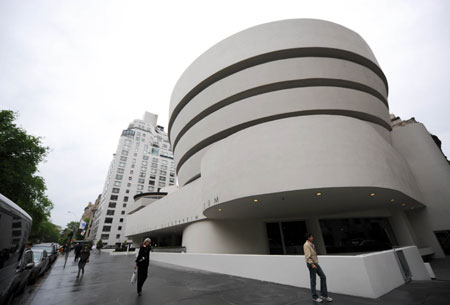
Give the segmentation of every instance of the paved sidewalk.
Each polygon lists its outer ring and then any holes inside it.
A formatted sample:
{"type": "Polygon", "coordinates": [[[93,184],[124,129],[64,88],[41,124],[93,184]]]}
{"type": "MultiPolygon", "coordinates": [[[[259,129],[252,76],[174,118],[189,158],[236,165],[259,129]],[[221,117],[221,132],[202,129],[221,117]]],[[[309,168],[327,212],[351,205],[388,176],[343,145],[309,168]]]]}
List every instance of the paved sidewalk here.
{"type": "MultiPolygon", "coordinates": [[[[313,304],[309,290],[265,282],[194,270],[161,263],[151,262],[149,270],[149,277],[144,285],[142,296],[137,296],[136,285],[129,282],[134,264],[134,256],[112,256],[108,254],[92,254],[90,263],[86,265],[84,277],[76,279],[77,265],[73,261],[73,256],[69,257],[67,268],[63,269],[64,257],[59,257],[51,271],[34,294],[28,303],[32,305],[64,305],[77,304],[87,305],[132,304],[185,305],[260,304],[280,305],[303,304],[313,304]]],[[[427,304],[440,305],[449,304],[450,296],[450,281],[425,281],[409,283],[380,298],[375,300],[335,294],[330,294],[335,300],[332,304],[343,304],[347,305],[360,304],[405,304],[412,305],[427,304]]]]}

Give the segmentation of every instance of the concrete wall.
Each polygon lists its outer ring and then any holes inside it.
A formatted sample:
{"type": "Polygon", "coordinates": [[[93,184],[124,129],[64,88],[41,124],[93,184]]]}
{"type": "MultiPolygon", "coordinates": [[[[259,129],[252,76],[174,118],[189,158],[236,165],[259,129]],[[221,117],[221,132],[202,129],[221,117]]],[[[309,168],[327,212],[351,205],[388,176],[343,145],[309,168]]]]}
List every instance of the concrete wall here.
{"type": "MultiPolygon", "coordinates": [[[[184,253],[180,254],[166,253],[151,253],[151,260],[203,270],[282,284],[306,288],[310,288],[309,273],[303,256],[253,255],[207,254],[194,254],[184,253]]],[[[405,283],[403,278],[393,250],[390,250],[367,255],[347,256],[319,256],[319,262],[327,277],[328,290],[333,293],[339,293],[370,298],[376,298],[405,283]]],[[[408,254],[409,264],[424,265],[415,247],[404,248],[408,254]]],[[[319,287],[319,280],[317,286],[319,287]]]]}
{"type": "Polygon", "coordinates": [[[392,132],[392,137],[393,145],[402,155],[408,163],[414,176],[427,208],[423,209],[409,211],[408,216],[411,223],[415,230],[415,234],[421,247],[431,246],[434,250],[437,257],[444,257],[445,255],[436,238],[433,231],[442,230],[450,230],[450,206],[449,202],[450,194],[450,167],[439,149],[422,123],[413,123],[401,127],[395,128],[392,132]]]}
{"type": "Polygon", "coordinates": [[[127,224],[125,232],[125,236],[138,236],[149,232],[172,227],[182,226],[205,218],[203,214],[202,204],[199,200],[200,196],[200,181],[195,181],[187,186],[169,194],[165,197],[156,201],[140,210],[127,216],[127,224]]]}
{"type": "Polygon", "coordinates": [[[185,246],[188,253],[216,253],[239,254],[267,254],[269,253],[265,222],[259,221],[235,221],[213,220],[202,220],[188,225],[184,231],[182,245],[185,246]]]}

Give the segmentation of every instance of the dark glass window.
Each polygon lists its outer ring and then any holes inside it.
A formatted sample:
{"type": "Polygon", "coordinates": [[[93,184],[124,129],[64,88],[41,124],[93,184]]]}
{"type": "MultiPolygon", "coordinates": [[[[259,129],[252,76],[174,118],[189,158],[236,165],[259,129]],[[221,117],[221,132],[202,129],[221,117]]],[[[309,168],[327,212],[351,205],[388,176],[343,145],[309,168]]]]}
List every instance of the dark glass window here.
{"type": "Polygon", "coordinates": [[[279,224],[278,222],[276,223],[267,223],[266,225],[268,237],[269,244],[270,254],[284,254],[281,235],[280,232],[279,224]]]}
{"type": "Polygon", "coordinates": [[[387,250],[385,249],[391,249],[393,244],[396,244],[395,238],[393,234],[387,218],[352,218],[350,219],[323,219],[319,221],[323,236],[326,248],[327,254],[336,253],[347,253],[352,252],[354,253],[387,250]]]}
{"type": "Polygon", "coordinates": [[[304,221],[293,221],[289,222],[283,222],[267,223],[266,226],[268,235],[269,243],[270,254],[303,254],[304,235],[306,234],[306,225],[304,221]]]}

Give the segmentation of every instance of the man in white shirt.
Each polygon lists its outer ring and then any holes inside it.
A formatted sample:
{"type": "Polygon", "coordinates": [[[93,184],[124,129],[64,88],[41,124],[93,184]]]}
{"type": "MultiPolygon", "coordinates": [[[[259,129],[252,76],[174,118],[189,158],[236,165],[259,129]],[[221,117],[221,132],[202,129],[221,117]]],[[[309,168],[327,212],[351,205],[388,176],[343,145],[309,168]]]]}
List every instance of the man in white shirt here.
{"type": "Polygon", "coordinates": [[[328,294],[326,281],[326,277],[318,262],[317,252],[314,244],[313,243],[313,238],[312,234],[308,233],[305,235],[306,241],[303,247],[304,249],[305,258],[310,274],[310,279],[313,302],[314,301],[319,303],[325,300],[329,302],[333,301],[332,297],[328,297],[328,294]],[[316,290],[316,275],[319,275],[320,279],[321,287],[321,297],[318,297],[316,290]]]}

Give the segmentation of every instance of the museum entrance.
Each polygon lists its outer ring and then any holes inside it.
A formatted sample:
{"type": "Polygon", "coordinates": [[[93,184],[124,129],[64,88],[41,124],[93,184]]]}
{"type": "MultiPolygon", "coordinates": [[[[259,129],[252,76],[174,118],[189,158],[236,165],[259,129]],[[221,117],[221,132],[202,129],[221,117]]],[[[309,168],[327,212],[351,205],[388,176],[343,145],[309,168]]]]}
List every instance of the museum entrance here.
{"type": "Polygon", "coordinates": [[[306,225],[304,221],[291,221],[287,222],[276,222],[266,223],[270,254],[276,254],[281,255],[285,254],[292,255],[302,255],[303,251],[304,237],[307,231],[306,225]]]}

